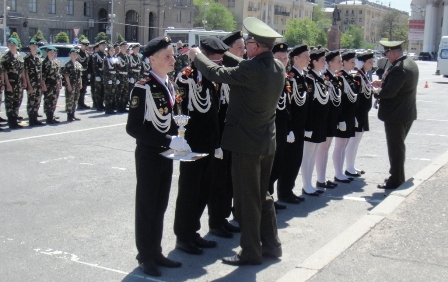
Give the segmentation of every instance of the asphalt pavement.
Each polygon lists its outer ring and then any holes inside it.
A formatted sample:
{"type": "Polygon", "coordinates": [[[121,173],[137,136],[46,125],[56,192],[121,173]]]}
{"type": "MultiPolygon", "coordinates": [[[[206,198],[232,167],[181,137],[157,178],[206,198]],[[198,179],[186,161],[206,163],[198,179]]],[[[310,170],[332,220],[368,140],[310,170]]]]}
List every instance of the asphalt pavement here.
{"type": "MultiPolygon", "coordinates": [[[[201,256],[188,255],[174,249],[175,241],[173,226],[175,203],[177,195],[178,163],[175,163],[169,205],[165,217],[164,236],[162,244],[164,254],[183,263],[180,269],[162,269],[162,277],[155,279],[146,275],[138,268],[135,258],[134,223],[135,173],[134,157],[135,141],[125,133],[126,113],[109,116],[93,110],[81,110],[78,114],[82,121],[65,123],[63,91],[58,102],[57,114],[63,122],[55,126],[34,127],[11,131],[5,129],[0,134],[0,277],[5,281],[266,281],[297,281],[309,279],[334,279],[327,276],[340,272],[331,271],[334,262],[344,266],[343,258],[372,234],[394,214],[395,207],[404,208],[408,200],[424,188],[432,173],[420,173],[434,167],[434,161],[441,167],[439,158],[448,150],[448,120],[446,88],[448,78],[434,75],[436,62],[418,62],[420,73],[418,92],[418,120],[414,122],[407,140],[406,174],[410,181],[404,191],[414,191],[408,199],[408,192],[391,195],[375,187],[387,176],[388,162],[383,124],[377,119],[375,109],[370,112],[370,131],[364,134],[358,154],[357,167],[366,171],[365,175],[350,184],[340,184],[336,189],[327,191],[320,197],[306,197],[306,201],[298,205],[288,205],[287,209],[278,213],[277,221],[284,254],[280,260],[267,259],[259,266],[232,267],[221,263],[221,258],[235,253],[239,249],[238,234],[232,239],[218,238],[208,233],[207,211],[203,214],[201,235],[218,242],[217,249],[209,249],[201,256]],[[426,80],[430,88],[423,88],[426,80]]],[[[444,200],[443,194],[426,194],[435,202],[444,200]]],[[[333,178],[331,147],[327,176],[333,178]]],[[[301,178],[299,174],[294,192],[301,195],[301,178]]],[[[345,281],[355,280],[356,271],[354,267],[345,281]]],[[[368,254],[361,260],[358,253],[359,265],[368,265],[368,254]]],[[[429,209],[422,222],[434,220],[429,209]]],[[[26,116],[26,99],[20,111],[21,116],[26,116]]],[[[446,234],[447,228],[442,224],[437,230],[446,234]]],[[[421,244],[420,249],[429,253],[432,249],[421,244]]],[[[401,268],[390,271],[403,272],[401,268]]],[[[397,224],[393,232],[399,232],[397,224]]],[[[379,235],[372,235],[372,241],[379,235]]]]}

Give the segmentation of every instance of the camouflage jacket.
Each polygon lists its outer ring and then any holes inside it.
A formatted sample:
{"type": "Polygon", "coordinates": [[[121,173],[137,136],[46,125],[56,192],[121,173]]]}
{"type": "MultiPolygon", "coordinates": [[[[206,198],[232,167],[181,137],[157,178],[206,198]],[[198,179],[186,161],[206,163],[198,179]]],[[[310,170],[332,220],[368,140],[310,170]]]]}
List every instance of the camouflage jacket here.
{"type": "Polygon", "coordinates": [[[116,62],[118,61],[118,58],[114,57],[107,56],[103,61],[103,77],[104,81],[110,80],[114,80],[116,76],[117,72],[117,66],[116,62]]]}
{"type": "Polygon", "coordinates": [[[103,61],[106,56],[107,55],[103,52],[99,52],[101,51],[98,52],[93,54],[93,62],[92,60],[93,72],[95,77],[99,76],[100,78],[102,75],[103,69],[103,61]]]}
{"type": "Polygon", "coordinates": [[[129,76],[131,77],[139,76],[141,71],[141,60],[138,55],[131,54],[130,57],[130,71],[129,76]]]}
{"type": "Polygon", "coordinates": [[[176,59],[174,69],[175,74],[173,75],[176,77],[180,71],[184,69],[185,67],[189,66],[190,62],[189,60],[188,53],[184,53],[186,54],[181,54],[176,57],[176,59]]]}
{"type": "Polygon", "coordinates": [[[51,85],[55,85],[62,79],[61,74],[61,67],[60,62],[56,59],[55,58],[52,62],[47,58],[45,58],[42,64],[42,78],[45,82],[45,84],[51,85]]]}
{"type": "Polygon", "coordinates": [[[17,56],[13,55],[10,51],[7,51],[3,56],[1,59],[1,65],[4,73],[8,74],[8,79],[10,80],[14,80],[19,81],[21,78],[22,72],[24,69],[24,62],[23,58],[18,51],[16,54],[17,56]]]}
{"type": "Polygon", "coordinates": [[[142,65],[141,72],[142,77],[145,78],[149,77],[150,75],[151,66],[149,62],[147,63],[144,61],[142,61],[142,65]]]}
{"type": "Polygon", "coordinates": [[[87,75],[87,72],[89,61],[90,56],[88,52],[86,51],[79,50],[79,55],[77,61],[82,65],[83,69],[83,74],[87,75]]]}
{"type": "Polygon", "coordinates": [[[116,57],[118,60],[116,67],[119,74],[124,75],[125,75],[126,72],[126,76],[127,76],[130,70],[130,55],[126,54],[122,54],[120,51],[120,53],[116,55],[116,57]]]}
{"type": "Polygon", "coordinates": [[[37,55],[35,56],[30,53],[29,53],[25,56],[24,61],[24,69],[26,73],[27,73],[31,83],[39,83],[40,85],[40,81],[42,73],[42,59],[37,55]]]}
{"type": "Polygon", "coordinates": [[[73,63],[74,62],[70,61],[66,63],[64,69],[62,73],[63,76],[68,76],[70,80],[70,83],[72,87],[77,87],[82,73],[82,65],[78,62],[77,61],[73,63]]]}

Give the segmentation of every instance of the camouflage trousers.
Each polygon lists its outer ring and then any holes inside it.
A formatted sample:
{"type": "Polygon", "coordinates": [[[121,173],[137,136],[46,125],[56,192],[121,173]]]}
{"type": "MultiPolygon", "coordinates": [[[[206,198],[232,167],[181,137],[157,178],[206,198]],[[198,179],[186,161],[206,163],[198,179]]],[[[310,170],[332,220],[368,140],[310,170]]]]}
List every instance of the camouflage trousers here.
{"type": "Polygon", "coordinates": [[[104,103],[106,107],[106,108],[111,107],[112,107],[115,101],[115,95],[117,88],[116,80],[115,76],[112,76],[108,77],[103,77],[102,79],[104,83],[104,103]]]}
{"type": "Polygon", "coordinates": [[[50,113],[54,113],[56,108],[58,97],[59,99],[59,89],[57,89],[57,84],[48,84],[46,85],[47,91],[44,92],[44,111],[46,114],[50,113]]]}
{"type": "Polygon", "coordinates": [[[66,86],[65,91],[65,97],[66,107],[66,111],[68,114],[72,114],[75,113],[78,99],[79,99],[80,92],[79,85],[78,86],[75,82],[73,85],[72,83],[72,91],[68,91],[66,86]]]}
{"type": "Polygon", "coordinates": [[[35,81],[32,81],[31,84],[32,89],[33,87],[33,91],[34,92],[30,93],[27,92],[27,110],[28,116],[30,116],[34,114],[37,114],[41,103],[42,95],[41,85],[35,81]]]}
{"type": "Polygon", "coordinates": [[[17,118],[19,115],[19,109],[21,105],[23,98],[23,91],[22,84],[10,80],[10,83],[12,87],[12,91],[6,91],[5,89],[5,105],[6,113],[8,117],[13,117],[17,118]]]}
{"type": "Polygon", "coordinates": [[[128,100],[128,87],[129,89],[128,76],[126,75],[121,75],[121,74],[117,76],[117,80],[121,81],[120,82],[117,86],[115,94],[115,101],[117,106],[123,105],[124,106],[127,104],[128,100]]]}
{"type": "Polygon", "coordinates": [[[95,81],[94,88],[95,95],[95,99],[97,107],[103,107],[104,105],[104,93],[105,91],[104,86],[104,82],[103,80],[101,81],[95,81]]]}

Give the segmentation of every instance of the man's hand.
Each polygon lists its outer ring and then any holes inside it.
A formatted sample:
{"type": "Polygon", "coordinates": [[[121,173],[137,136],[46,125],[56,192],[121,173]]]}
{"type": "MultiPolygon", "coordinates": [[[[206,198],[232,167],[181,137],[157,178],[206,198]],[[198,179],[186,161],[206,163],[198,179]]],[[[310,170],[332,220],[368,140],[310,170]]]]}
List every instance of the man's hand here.
{"type": "Polygon", "coordinates": [[[376,80],[372,82],[371,85],[375,88],[381,88],[382,84],[382,81],[380,80],[376,80]]]}
{"type": "Polygon", "coordinates": [[[197,53],[201,53],[200,49],[195,47],[196,48],[191,48],[189,52],[189,57],[191,61],[194,61],[195,57],[197,53]]]}

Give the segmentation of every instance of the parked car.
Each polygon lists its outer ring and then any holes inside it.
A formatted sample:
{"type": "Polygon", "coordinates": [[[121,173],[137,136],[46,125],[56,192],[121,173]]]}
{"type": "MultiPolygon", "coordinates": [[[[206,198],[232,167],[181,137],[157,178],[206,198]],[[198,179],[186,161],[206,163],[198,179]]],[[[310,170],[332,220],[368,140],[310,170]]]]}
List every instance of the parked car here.
{"type": "Polygon", "coordinates": [[[9,48],[4,46],[0,46],[0,54],[5,54],[9,49],[9,48]]]}
{"type": "Polygon", "coordinates": [[[417,57],[416,53],[408,53],[407,56],[408,57],[414,60],[417,60],[418,59],[418,55],[417,57]]]}
{"type": "Polygon", "coordinates": [[[77,45],[69,44],[65,44],[58,43],[54,44],[47,45],[40,47],[40,48],[42,52],[42,57],[45,58],[46,56],[46,51],[48,47],[49,46],[53,46],[58,49],[57,58],[57,60],[59,60],[61,64],[61,67],[65,66],[65,65],[70,59],[69,53],[71,49],[75,47],[77,45]]]}
{"type": "Polygon", "coordinates": [[[432,57],[430,53],[428,52],[420,52],[418,59],[424,61],[431,61],[432,59],[432,57]]]}

